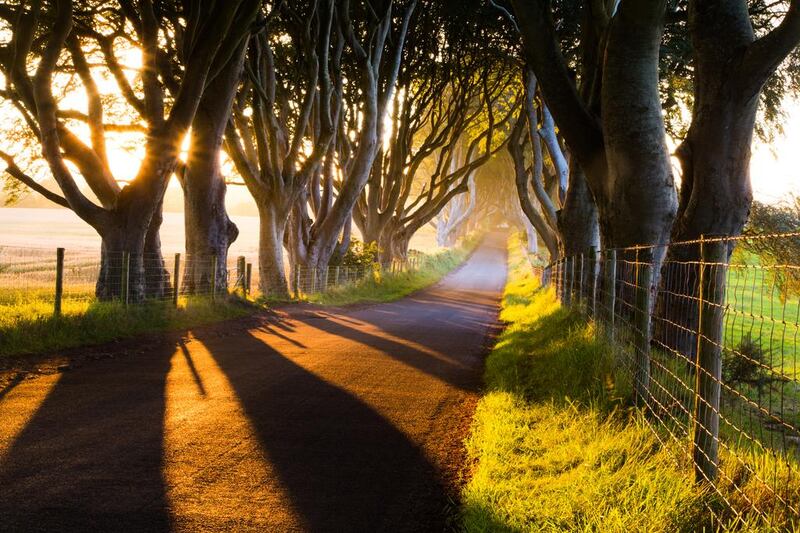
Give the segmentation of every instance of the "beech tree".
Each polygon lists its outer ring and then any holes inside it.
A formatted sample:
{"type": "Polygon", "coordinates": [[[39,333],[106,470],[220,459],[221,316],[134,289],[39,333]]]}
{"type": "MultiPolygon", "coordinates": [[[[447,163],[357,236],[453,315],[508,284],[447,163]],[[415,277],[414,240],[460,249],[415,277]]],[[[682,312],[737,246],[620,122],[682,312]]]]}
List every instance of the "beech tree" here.
{"type": "MultiPolygon", "coordinates": [[[[725,2],[710,0],[689,0],[686,14],[693,53],[693,74],[692,117],[688,132],[676,151],[682,169],[679,208],[671,236],[673,242],[693,241],[702,236],[736,236],[742,233],[753,202],[749,168],[752,143],[761,91],[786,57],[800,45],[800,1],[783,2],[760,11],[772,16],[759,20],[761,36],[757,37],[754,28],[755,17],[748,10],[748,3],[744,0],[725,2]],[[782,18],[775,20],[776,8],[789,4],[782,18]]],[[[697,294],[698,269],[696,265],[700,258],[700,246],[695,243],[670,246],[662,277],[663,285],[657,309],[658,315],[664,319],[656,332],[661,342],[691,355],[695,349],[694,335],[688,332],[695,331],[698,318],[694,305],[688,313],[685,302],[697,294]]]]}
{"type": "Polygon", "coordinates": [[[118,296],[121,252],[130,252],[130,297],[135,300],[148,295],[160,295],[166,288],[158,232],[163,194],[177,163],[182,140],[193,120],[203,90],[230,57],[237,44],[249,30],[259,2],[250,0],[181,5],[183,30],[187,38],[181,42],[183,72],[173,98],[166,98],[168,92],[158,75],[163,17],[150,1],[109,3],[75,9],[71,0],[37,0],[30,5],[5,6],[0,13],[12,25],[12,38],[2,56],[2,70],[7,82],[3,97],[12,99],[42,149],[42,156],[59,187],[61,194],[45,189],[15,165],[10,155],[6,154],[9,174],[49,199],[72,210],[98,232],[102,240],[102,264],[96,292],[101,299],[118,296]],[[145,121],[145,155],[134,179],[123,187],[119,186],[110,169],[105,142],[104,104],[83,51],[83,40],[88,34],[106,46],[101,52],[125,99],[145,121]],[[132,87],[118,62],[112,61],[114,42],[121,28],[130,29],[142,51],[142,67],[139,87],[132,87]],[[85,113],[61,109],[54,93],[54,74],[65,69],[76,72],[89,102],[85,113]],[[69,117],[76,117],[88,125],[91,140],[85,142],[66,124],[69,117]],[[99,206],[82,193],[67,161],[75,167],[99,201],[99,206]],[[103,28],[81,26],[82,14],[94,21],[102,15],[108,18],[109,34],[102,34],[103,28]],[[34,56],[39,61],[32,77],[29,66],[34,56]],[[156,260],[145,261],[145,252],[156,260]]]}
{"type": "Polygon", "coordinates": [[[269,24],[269,32],[256,35],[250,41],[246,63],[246,78],[233,107],[233,117],[228,123],[225,137],[227,151],[257,204],[260,224],[259,241],[259,265],[261,292],[288,296],[283,250],[287,220],[310,180],[327,158],[326,165],[333,164],[332,152],[329,148],[341,107],[341,59],[345,39],[335,24],[336,8],[332,0],[302,2],[291,6],[282,4],[277,15],[269,24]],[[303,151],[306,144],[313,146],[309,154],[303,151]]]}
{"type": "MultiPolygon", "coordinates": [[[[749,173],[751,147],[762,89],[784,60],[800,43],[800,1],[780,2],[765,9],[769,17],[759,21],[761,36],[757,37],[747,1],[690,0],[687,5],[688,29],[693,51],[693,79],[692,118],[687,134],[676,151],[682,169],[679,210],[672,236],[675,241],[695,239],[701,235],[739,235],[744,228],[752,201],[752,192],[749,173]],[[788,8],[780,19],[780,6],[788,8]]],[[[695,249],[689,257],[698,257],[695,249]]]]}
{"type": "Polygon", "coordinates": [[[461,65],[463,71],[458,72],[445,84],[421,82],[404,86],[403,97],[396,100],[392,128],[385,148],[380,151],[369,180],[354,213],[354,220],[364,236],[365,242],[377,242],[382,251],[383,260],[405,257],[411,237],[421,228],[427,224],[456,196],[468,192],[470,176],[505,144],[507,136],[503,134],[518,103],[513,91],[515,77],[509,72],[498,71],[495,65],[461,65]],[[433,169],[421,188],[414,187],[420,178],[420,170],[425,162],[433,169]]]}
{"type": "Polygon", "coordinates": [[[525,104],[518,117],[508,146],[513,162],[516,189],[521,211],[530,225],[534,227],[547,248],[551,259],[555,260],[560,257],[561,241],[558,212],[563,205],[569,180],[568,164],[555,130],[555,125],[551,114],[540,98],[536,99],[537,87],[535,75],[530,69],[524,69],[525,104]],[[530,155],[531,165],[527,163],[526,146],[531,148],[527,151],[530,155]],[[545,166],[545,147],[550,165],[545,166]],[[531,189],[534,193],[535,203],[530,196],[531,189]]]}
{"type": "Polygon", "coordinates": [[[549,0],[513,0],[514,15],[522,34],[526,61],[537,77],[542,95],[570,151],[570,182],[560,220],[565,254],[585,253],[590,246],[596,246],[593,205],[597,206],[603,246],[615,247],[666,242],[678,206],[667,150],[659,94],[659,47],[662,33],[665,5],[663,1],[646,3],[627,0],[605,3],[585,2],[581,21],[579,86],[573,80],[558,41],[549,0]]]}
{"type": "Polygon", "coordinates": [[[251,41],[246,62],[247,80],[234,105],[233,119],[226,132],[226,147],[258,205],[261,224],[259,258],[261,291],[288,294],[283,251],[284,244],[289,248],[290,264],[312,267],[327,266],[338,245],[346,247],[348,225],[354,205],[369,176],[383,130],[383,117],[394,94],[404,42],[416,2],[408,2],[396,17],[394,1],[381,2],[378,13],[368,14],[363,4],[315,0],[300,4],[282,4],[273,39],[260,35],[251,41]],[[350,67],[344,73],[343,56],[350,67]],[[334,193],[334,181],[340,182],[334,193]]]}
{"type": "MultiPolygon", "coordinates": [[[[349,0],[344,0],[338,8],[339,28],[347,44],[348,66],[351,71],[345,73],[348,83],[343,89],[343,107],[339,117],[335,139],[335,157],[338,165],[334,165],[332,153],[323,171],[321,181],[313,180],[307,192],[308,197],[296,203],[291,220],[290,253],[292,264],[314,269],[327,267],[336,252],[346,248],[353,209],[369,179],[384,136],[387,114],[395,98],[404,49],[417,2],[412,0],[400,8],[398,15],[394,16],[395,2],[388,0],[378,4],[378,16],[371,12],[376,8],[373,4],[352,9],[349,0]],[[316,208],[312,218],[308,212],[309,203],[316,208]],[[335,200],[331,191],[335,182],[336,188],[335,200]],[[319,187],[323,187],[323,194],[319,194],[319,187]],[[353,13],[361,13],[357,18],[353,13]]],[[[415,20],[415,24],[425,14],[421,13],[415,20]]]]}
{"type": "Polygon", "coordinates": [[[475,174],[471,174],[467,181],[467,191],[452,198],[430,223],[436,231],[436,241],[438,246],[445,247],[453,247],[459,238],[463,236],[466,223],[474,211],[477,201],[477,193],[475,181],[475,174]]]}

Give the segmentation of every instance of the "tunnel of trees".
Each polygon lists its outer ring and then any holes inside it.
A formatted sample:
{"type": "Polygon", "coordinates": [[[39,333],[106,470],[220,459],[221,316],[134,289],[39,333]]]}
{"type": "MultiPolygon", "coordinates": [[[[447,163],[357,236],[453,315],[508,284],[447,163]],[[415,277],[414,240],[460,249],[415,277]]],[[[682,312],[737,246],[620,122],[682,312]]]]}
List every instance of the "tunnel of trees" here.
{"type": "MultiPolygon", "coordinates": [[[[260,223],[258,266],[262,292],[288,296],[291,269],[336,265],[350,246],[354,229],[378,250],[376,261],[405,258],[413,234],[433,224],[440,245],[451,245],[478,221],[498,216],[526,231],[530,249],[550,260],[599,248],[668,244],[708,235],[739,235],[753,204],[748,165],[754,132],[764,135],[779,126],[782,97],[795,92],[800,82],[800,1],[750,0],[566,1],[532,0],[91,0],[5,1],[0,8],[0,100],[16,112],[8,137],[37,157],[4,151],[6,189],[29,190],[73,211],[102,238],[102,266],[95,289],[98,299],[116,298],[119,288],[110,280],[123,251],[131,256],[131,298],[140,299],[169,292],[159,241],[164,193],[173,176],[181,185],[185,202],[186,251],[190,258],[219,257],[217,271],[202,259],[188,263],[182,287],[198,292],[213,281],[224,286],[226,254],[239,232],[224,208],[227,182],[242,181],[257,205],[260,223]],[[136,177],[125,183],[113,174],[106,145],[110,135],[124,135],[144,148],[136,177]],[[116,86],[112,92],[100,90],[100,82],[116,86]],[[668,138],[678,145],[671,155],[668,138]]],[[[699,249],[689,246],[669,250],[677,262],[698,259],[699,249]]],[[[665,293],[692,294],[691,275],[665,293]]],[[[651,261],[659,265],[668,248],[657,245],[651,261]]],[[[690,326],[695,316],[668,317],[690,326]]],[[[672,283],[667,270],[652,283],[672,283]]],[[[668,314],[668,301],[657,305],[668,314]]]]}

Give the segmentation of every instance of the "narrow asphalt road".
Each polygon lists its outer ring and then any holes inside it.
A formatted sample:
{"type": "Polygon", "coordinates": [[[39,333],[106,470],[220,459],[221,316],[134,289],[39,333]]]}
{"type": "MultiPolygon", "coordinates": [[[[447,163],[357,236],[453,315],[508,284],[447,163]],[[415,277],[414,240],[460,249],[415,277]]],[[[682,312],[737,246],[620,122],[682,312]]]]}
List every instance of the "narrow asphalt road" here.
{"type": "Polygon", "coordinates": [[[505,235],[491,234],[462,267],[434,287],[393,303],[336,309],[298,306],[267,315],[119,345],[113,358],[96,359],[73,370],[9,382],[0,389],[0,530],[99,531],[233,531],[441,531],[447,528],[464,462],[463,442],[479,388],[488,332],[495,323],[505,275],[505,235]]]}

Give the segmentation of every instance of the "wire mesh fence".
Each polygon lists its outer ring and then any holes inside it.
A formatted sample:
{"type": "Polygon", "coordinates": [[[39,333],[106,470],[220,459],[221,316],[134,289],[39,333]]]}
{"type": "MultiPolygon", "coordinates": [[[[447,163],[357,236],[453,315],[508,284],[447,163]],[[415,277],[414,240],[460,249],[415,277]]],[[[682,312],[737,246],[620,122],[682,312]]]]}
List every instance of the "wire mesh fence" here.
{"type": "Polygon", "coordinates": [[[127,304],[160,301],[177,304],[182,296],[195,296],[213,298],[234,294],[244,298],[275,295],[299,297],[378,279],[388,273],[393,274],[415,270],[420,267],[421,257],[413,253],[407,259],[381,263],[319,267],[293,266],[288,268],[289,276],[279,275],[276,280],[261,279],[258,268],[244,256],[230,256],[224,260],[214,255],[177,253],[171,256],[150,253],[134,256],[126,252],[103,252],[99,254],[90,250],[47,249],[0,246],[0,311],[11,317],[24,306],[36,308],[36,315],[59,314],[72,304],[99,301],[115,301],[127,304]]]}
{"type": "Polygon", "coordinates": [[[606,250],[561,259],[541,270],[543,285],[551,284],[562,302],[580,309],[595,320],[596,330],[609,340],[617,361],[629,376],[636,403],[644,412],[646,422],[662,443],[675,450],[679,463],[693,466],[696,482],[714,492],[718,501],[737,518],[754,514],[773,526],[800,525],[800,370],[798,359],[800,330],[800,265],[772,261],[770,255],[757,252],[765,246],[800,245],[800,233],[782,235],[706,238],[663,246],[646,246],[606,250]]]}

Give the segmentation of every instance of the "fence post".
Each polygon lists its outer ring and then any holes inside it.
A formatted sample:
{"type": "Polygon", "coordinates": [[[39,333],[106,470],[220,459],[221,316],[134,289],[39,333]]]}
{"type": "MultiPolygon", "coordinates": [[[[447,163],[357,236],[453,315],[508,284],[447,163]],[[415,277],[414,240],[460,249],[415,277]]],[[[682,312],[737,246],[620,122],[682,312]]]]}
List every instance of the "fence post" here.
{"type": "Polygon", "coordinates": [[[569,278],[569,285],[565,295],[566,299],[565,304],[571,306],[572,304],[574,295],[575,271],[575,256],[571,256],[567,259],[568,263],[568,267],[567,267],[569,278]]]}
{"type": "Polygon", "coordinates": [[[121,286],[121,299],[123,304],[127,306],[129,299],[128,295],[129,293],[129,281],[130,257],[130,253],[126,251],[127,252],[122,252],[121,286]]]}
{"type": "Polygon", "coordinates": [[[707,243],[702,235],[700,241],[700,249],[698,315],[698,325],[696,350],[694,424],[693,432],[694,442],[693,456],[695,468],[695,478],[698,483],[705,481],[713,482],[717,478],[718,467],[721,379],[723,331],[726,281],[727,243],[723,240],[715,240],[707,243]]]}
{"type": "Polygon", "coordinates": [[[176,252],[174,260],[173,283],[173,304],[176,308],[178,306],[179,288],[179,275],[181,254],[176,252]]]}
{"type": "Polygon", "coordinates": [[[336,265],[335,270],[334,286],[338,287],[340,278],[340,265],[336,265]]]}
{"type": "Polygon", "coordinates": [[[635,347],[636,351],[635,388],[637,405],[643,407],[649,405],[650,357],[650,311],[651,295],[650,288],[652,277],[652,266],[648,259],[640,264],[640,256],[637,249],[636,273],[636,301],[634,322],[636,338],[635,347]]]}
{"type": "Polygon", "coordinates": [[[612,342],[614,338],[615,306],[616,302],[616,273],[617,261],[615,248],[607,251],[608,257],[606,262],[604,262],[604,284],[606,291],[606,296],[604,304],[605,312],[605,319],[607,335],[612,342]]]}
{"type": "Polygon", "coordinates": [[[211,281],[210,279],[211,287],[211,297],[212,301],[216,299],[217,285],[217,275],[218,259],[216,254],[213,254],[211,258],[211,281]]]}
{"type": "Polygon", "coordinates": [[[246,298],[245,271],[245,267],[246,261],[244,256],[238,256],[237,261],[237,282],[241,289],[243,298],[246,298]]]}
{"type": "Polygon", "coordinates": [[[577,297],[577,301],[578,307],[585,303],[585,269],[584,267],[585,257],[584,253],[580,253],[578,257],[579,257],[579,269],[578,273],[579,275],[577,297]]]}
{"type": "Polygon", "coordinates": [[[245,284],[245,299],[251,292],[252,267],[252,263],[246,263],[245,284]]]}
{"type": "Polygon", "coordinates": [[[596,319],[596,291],[597,251],[596,247],[592,246],[589,252],[589,288],[588,286],[589,294],[589,301],[588,308],[591,312],[591,316],[596,319]]]}
{"type": "Polygon", "coordinates": [[[295,292],[296,298],[299,298],[301,289],[301,265],[296,263],[295,268],[296,269],[295,274],[296,281],[295,292]]]}
{"type": "Polygon", "coordinates": [[[61,315],[63,288],[64,252],[65,254],[65,248],[59,247],[56,251],[56,272],[55,287],[54,310],[54,315],[57,317],[61,315]]]}

